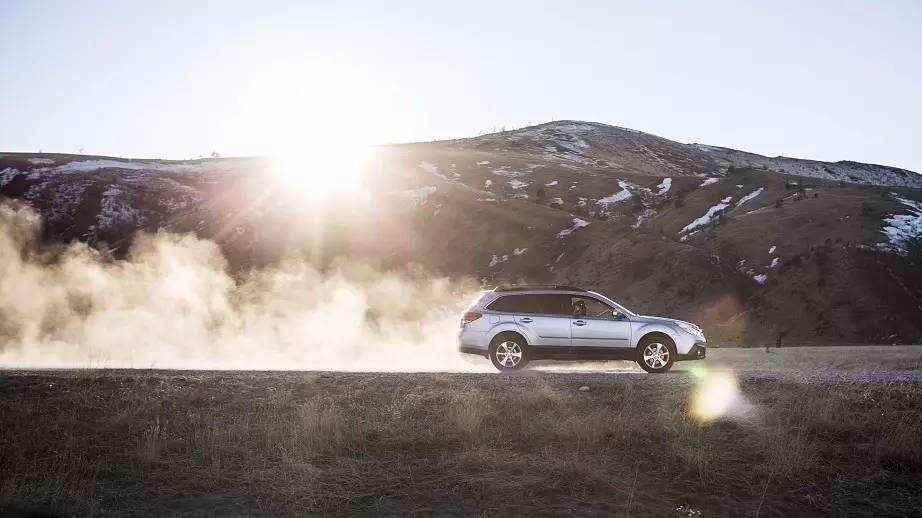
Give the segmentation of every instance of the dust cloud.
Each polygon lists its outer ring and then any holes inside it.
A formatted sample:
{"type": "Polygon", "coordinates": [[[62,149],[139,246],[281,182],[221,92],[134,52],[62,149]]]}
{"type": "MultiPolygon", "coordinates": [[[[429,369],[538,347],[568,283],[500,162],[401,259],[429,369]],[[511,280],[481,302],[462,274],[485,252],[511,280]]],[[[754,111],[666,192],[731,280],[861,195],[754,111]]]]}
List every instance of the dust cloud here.
{"type": "Polygon", "coordinates": [[[21,203],[0,204],[0,368],[56,367],[68,368],[301,369],[395,371],[467,371],[488,369],[485,360],[459,355],[455,346],[461,311],[478,295],[475,281],[435,278],[421,271],[388,272],[358,262],[338,262],[321,272],[302,259],[291,258],[275,266],[234,277],[216,243],[193,236],[165,233],[139,234],[125,260],[115,260],[84,244],[76,243],[51,250],[40,244],[41,217],[21,203]]]}

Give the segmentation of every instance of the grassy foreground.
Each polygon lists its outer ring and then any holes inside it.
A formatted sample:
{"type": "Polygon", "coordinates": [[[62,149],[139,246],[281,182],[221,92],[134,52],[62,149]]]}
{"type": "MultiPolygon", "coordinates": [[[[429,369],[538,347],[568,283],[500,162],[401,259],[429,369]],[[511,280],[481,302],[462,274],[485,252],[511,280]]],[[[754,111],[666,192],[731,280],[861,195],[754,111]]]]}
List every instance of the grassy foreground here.
{"type": "Polygon", "coordinates": [[[599,375],[534,373],[522,376],[466,374],[370,374],[86,371],[0,374],[0,514],[26,513],[126,515],[163,514],[249,515],[305,514],[442,515],[484,516],[538,514],[673,516],[910,515],[922,508],[922,381],[831,382],[798,383],[780,380],[741,381],[738,405],[746,410],[704,424],[690,417],[689,396],[698,381],[692,376],[599,375]]]}

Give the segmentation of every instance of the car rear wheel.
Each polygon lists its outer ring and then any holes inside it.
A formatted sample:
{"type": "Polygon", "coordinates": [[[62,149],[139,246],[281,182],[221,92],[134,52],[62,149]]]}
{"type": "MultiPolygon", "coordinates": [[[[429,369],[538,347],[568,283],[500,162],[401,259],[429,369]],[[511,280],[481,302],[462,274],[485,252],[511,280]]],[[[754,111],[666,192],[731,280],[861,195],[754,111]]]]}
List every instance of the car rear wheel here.
{"type": "Polygon", "coordinates": [[[527,346],[522,338],[514,335],[501,335],[496,338],[492,342],[489,350],[490,358],[494,366],[501,372],[506,372],[518,370],[524,367],[528,362],[528,357],[527,346]]]}
{"type": "Polygon", "coordinates": [[[663,335],[656,335],[649,337],[645,337],[637,347],[638,354],[637,363],[646,371],[650,373],[663,373],[669,371],[674,363],[677,355],[674,343],[671,339],[663,335]]]}

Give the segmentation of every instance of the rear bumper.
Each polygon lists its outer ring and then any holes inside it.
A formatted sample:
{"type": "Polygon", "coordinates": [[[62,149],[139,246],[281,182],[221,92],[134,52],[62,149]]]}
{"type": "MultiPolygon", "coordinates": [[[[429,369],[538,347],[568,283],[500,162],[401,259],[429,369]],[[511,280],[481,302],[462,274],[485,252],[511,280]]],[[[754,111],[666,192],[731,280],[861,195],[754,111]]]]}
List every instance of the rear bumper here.
{"type": "Polygon", "coordinates": [[[486,333],[482,331],[476,331],[467,327],[463,327],[459,330],[458,337],[458,350],[463,353],[474,354],[481,356],[488,357],[489,344],[486,333]]]}
{"type": "Polygon", "coordinates": [[[677,355],[677,361],[703,360],[706,356],[706,346],[700,342],[696,342],[690,349],[687,354],[681,354],[677,355]]]}

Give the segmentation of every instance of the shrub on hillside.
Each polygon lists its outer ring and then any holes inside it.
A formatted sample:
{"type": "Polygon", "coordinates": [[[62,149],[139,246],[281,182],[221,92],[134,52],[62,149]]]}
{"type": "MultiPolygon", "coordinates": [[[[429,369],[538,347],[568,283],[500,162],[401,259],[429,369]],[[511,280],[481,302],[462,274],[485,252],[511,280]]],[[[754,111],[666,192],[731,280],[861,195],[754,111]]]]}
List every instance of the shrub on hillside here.
{"type": "Polygon", "coordinates": [[[914,237],[907,240],[906,244],[907,258],[911,264],[918,266],[922,266],[922,237],[914,237]]]}
{"type": "Polygon", "coordinates": [[[803,257],[799,254],[793,256],[786,260],[782,262],[781,271],[784,271],[788,269],[793,268],[800,267],[803,263],[803,257]]]}

